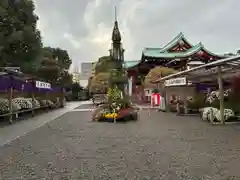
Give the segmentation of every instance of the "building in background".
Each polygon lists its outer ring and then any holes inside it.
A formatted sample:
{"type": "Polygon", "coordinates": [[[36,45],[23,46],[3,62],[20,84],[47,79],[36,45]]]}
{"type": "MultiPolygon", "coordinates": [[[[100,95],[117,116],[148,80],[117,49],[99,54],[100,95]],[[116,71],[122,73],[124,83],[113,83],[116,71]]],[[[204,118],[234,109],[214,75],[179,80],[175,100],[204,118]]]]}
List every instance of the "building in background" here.
{"type": "Polygon", "coordinates": [[[81,80],[88,80],[89,78],[90,77],[91,77],[94,64],[93,62],[83,62],[85,63],[81,63],[81,80]]]}
{"type": "Polygon", "coordinates": [[[81,70],[80,81],[80,85],[83,87],[87,87],[89,78],[93,75],[95,66],[96,63],[94,62],[83,62],[85,63],[81,63],[81,70]]]}

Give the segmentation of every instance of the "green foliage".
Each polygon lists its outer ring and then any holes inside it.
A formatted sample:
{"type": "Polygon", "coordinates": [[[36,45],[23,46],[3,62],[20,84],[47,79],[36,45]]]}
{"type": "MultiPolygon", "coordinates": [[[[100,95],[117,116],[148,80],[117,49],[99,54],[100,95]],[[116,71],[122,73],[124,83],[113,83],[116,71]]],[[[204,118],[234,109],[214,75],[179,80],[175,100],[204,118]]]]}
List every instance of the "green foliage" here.
{"type": "Polygon", "coordinates": [[[89,88],[90,92],[100,91],[102,91],[100,92],[105,91],[105,89],[107,89],[109,84],[108,83],[110,74],[106,72],[103,72],[99,73],[92,77],[89,81],[89,88]]]}
{"type": "Polygon", "coordinates": [[[72,62],[66,50],[59,48],[54,48],[48,47],[42,48],[42,45],[40,31],[36,28],[36,24],[38,20],[38,16],[34,14],[35,7],[32,0],[0,0],[0,16],[1,20],[0,27],[0,66],[11,66],[20,67],[22,72],[30,74],[37,75],[44,80],[53,83],[59,83],[63,85],[70,85],[72,82],[72,77],[67,71],[72,62]]]}
{"type": "Polygon", "coordinates": [[[82,85],[81,87],[79,83],[73,83],[71,86],[72,91],[74,92],[78,92],[82,90],[83,90],[83,89],[82,85]]]}
{"type": "Polygon", "coordinates": [[[127,98],[123,98],[125,99],[120,99],[117,101],[117,105],[118,103],[121,110],[122,109],[127,108],[131,106],[131,103],[129,99],[127,98]]]}
{"type": "Polygon", "coordinates": [[[95,66],[95,71],[96,75],[97,73],[106,72],[107,72],[114,67],[112,67],[113,65],[112,61],[111,63],[111,58],[108,56],[103,56],[99,58],[97,64],[95,66]]]}
{"type": "Polygon", "coordinates": [[[191,109],[197,109],[202,108],[206,106],[205,99],[205,94],[203,93],[197,93],[193,98],[193,100],[192,101],[188,101],[188,107],[191,109]]]}
{"type": "Polygon", "coordinates": [[[127,79],[128,80],[126,75],[125,72],[125,71],[114,69],[110,70],[110,72],[111,76],[110,76],[109,80],[111,84],[111,86],[113,86],[117,84],[123,84],[127,83],[127,79]]]}
{"type": "Polygon", "coordinates": [[[38,73],[39,77],[40,77],[46,81],[52,83],[56,83],[58,80],[60,73],[60,69],[58,65],[56,60],[51,57],[44,57],[38,70],[38,73]]]}
{"type": "Polygon", "coordinates": [[[73,100],[77,100],[79,97],[81,91],[83,91],[83,87],[81,87],[79,83],[73,83],[71,86],[72,94],[72,98],[73,100]]]}
{"type": "Polygon", "coordinates": [[[34,13],[35,8],[34,4],[32,0],[18,0],[20,1],[1,0],[0,5],[0,16],[1,20],[0,27],[0,66],[16,66],[20,67],[23,72],[31,73],[35,71],[35,65],[38,57],[41,50],[41,45],[42,47],[40,32],[36,29],[36,25],[38,18],[34,13]]]}
{"type": "Polygon", "coordinates": [[[71,74],[68,73],[70,72],[64,71],[60,73],[59,78],[59,82],[58,82],[61,86],[68,87],[72,84],[73,84],[72,78],[73,80],[73,78],[71,74]]]}
{"type": "Polygon", "coordinates": [[[108,88],[107,99],[109,106],[110,112],[116,112],[120,110],[120,109],[127,108],[131,106],[131,103],[128,97],[123,97],[123,92],[116,86],[112,87],[114,88],[108,88]]]}
{"type": "Polygon", "coordinates": [[[66,50],[61,50],[58,48],[44,47],[43,49],[42,47],[41,57],[42,59],[38,66],[37,74],[40,77],[44,80],[52,83],[59,84],[63,86],[68,86],[72,84],[72,75],[70,75],[66,68],[69,68],[69,63],[71,63],[71,60],[68,55],[65,51],[66,50]],[[61,56],[55,52],[60,52],[61,55],[61,51],[64,53],[62,54],[66,53],[67,55],[65,56],[59,57],[61,56]],[[70,60],[64,60],[64,57],[65,57],[70,60]],[[65,62],[66,64],[66,65],[64,64],[65,62]]]}
{"type": "Polygon", "coordinates": [[[159,90],[157,89],[153,89],[153,91],[151,92],[155,93],[159,93],[159,90]]]}
{"type": "Polygon", "coordinates": [[[60,48],[44,47],[45,52],[47,52],[51,54],[54,59],[57,59],[58,63],[59,66],[61,70],[67,69],[67,71],[72,63],[72,61],[70,57],[69,56],[67,51],[60,48]]]}
{"type": "Polygon", "coordinates": [[[111,102],[115,102],[121,99],[122,99],[122,91],[119,90],[117,86],[112,87],[114,88],[108,88],[107,97],[108,101],[111,102]]]}
{"type": "Polygon", "coordinates": [[[144,80],[144,86],[147,87],[151,87],[155,86],[153,83],[153,82],[162,77],[172,74],[176,73],[177,71],[171,68],[164,67],[158,66],[160,67],[156,67],[152,69],[151,69],[147,75],[144,80]]]}
{"type": "Polygon", "coordinates": [[[97,87],[97,88],[104,89],[107,87],[112,87],[115,85],[117,85],[122,91],[122,84],[128,83],[127,82],[127,77],[125,72],[123,68],[121,68],[122,64],[120,67],[119,63],[123,63],[121,61],[117,61],[113,59],[109,56],[103,56],[99,58],[97,63],[95,64],[95,68],[93,69],[94,75],[92,79],[91,80],[91,84],[89,86],[92,90],[95,85],[93,84],[98,84],[97,87]],[[98,79],[99,79],[100,75],[99,74],[108,74],[108,79],[105,79],[99,83],[95,80],[98,79]],[[108,83],[103,83],[106,81],[108,81],[108,83]]]}

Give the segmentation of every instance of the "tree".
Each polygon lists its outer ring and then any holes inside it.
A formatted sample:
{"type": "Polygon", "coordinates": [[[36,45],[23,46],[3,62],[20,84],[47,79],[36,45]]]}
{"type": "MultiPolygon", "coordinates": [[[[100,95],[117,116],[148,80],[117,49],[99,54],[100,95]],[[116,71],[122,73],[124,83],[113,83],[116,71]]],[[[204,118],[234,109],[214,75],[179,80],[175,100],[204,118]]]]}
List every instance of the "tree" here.
{"type": "Polygon", "coordinates": [[[177,71],[171,68],[162,67],[158,66],[160,67],[156,67],[152,69],[151,69],[147,75],[144,80],[144,86],[147,87],[154,87],[155,89],[155,84],[154,86],[153,81],[154,81],[162,77],[172,74],[176,73],[177,71]]]}
{"type": "Polygon", "coordinates": [[[109,84],[108,84],[110,73],[104,72],[100,73],[99,73],[92,77],[90,81],[89,87],[89,91],[92,92],[101,91],[101,92],[106,90],[107,89],[109,84]]]}
{"type": "Polygon", "coordinates": [[[39,77],[43,78],[46,82],[54,83],[55,84],[59,81],[60,69],[58,65],[56,60],[53,57],[48,51],[45,51],[44,54],[43,59],[41,63],[39,68],[38,69],[38,73],[39,77]]]}
{"type": "Polygon", "coordinates": [[[74,92],[78,92],[82,90],[83,90],[83,89],[82,85],[81,87],[79,83],[73,83],[71,86],[72,91],[74,92]]]}
{"type": "Polygon", "coordinates": [[[36,29],[36,25],[38,18],[34,13],[35,8],[34,4],[32,0],[18,0],[20,1],[12,0],[1,0],[0,5],[0,15],[1,19],[0,28],[0,66],[16,66],[20,67],[23,72],[31,73],[35,71],[36,63],[38,57],[42,46],[40,32],[36,29]]]}
{"type": "Polygon", "coordinates": [[[238,50],[237,51],[237,55],[240,55],[240,49],[238,50]]]}
{"type": "Polygon", "coordinates": [[[73,77],[71,74],[70,75],[68,71],[64,71],[60,73],[59,78],[59,83],[61,86],[68,87],[72,84],[73,84],[73,79],[72,81],[73,77]]]}
{"type": "Polygon", "coordinates": [[[62,86],[66,87],[71,85],[72,83],[72,76],[67,70],[71,64],[71,60],[69,57],[68,53],[63,50],[62,51],[68,55],[64,56],[61,56],[56,54],[57,50],[56,52],[55,48],[48,47],[44,47],[43,49],[42,47],[42,51],[41,55],[42,59],[39,65],[38,66],[38,75],[47,81],[53,82],[62,86]],[[64,60],[64,59],[66,57],[70,60],[64,60]],[[61,62],[60,60],[61,58],[61,62]]]}
{"type": "Polygon", "coordinates": [[[114,69],[115,65],[114,61],[111,61],[113,60],[109,57],[111,56],[103,56],[99,58],[97,64],[95,66],[95,73],[106,72],[107,72],[112,69],[114,69]]]}
{"type": "Polygon", "coordinates": [[[57,59],[58,63],[59,66],[61,70],[68,70],[70,66],[72,63],[72,61],[67,51],[60,48],[58,47],[56,48],[48,47],[43,48],[47,51],[51,52],[52,55],[54,59],[57,59]]]}

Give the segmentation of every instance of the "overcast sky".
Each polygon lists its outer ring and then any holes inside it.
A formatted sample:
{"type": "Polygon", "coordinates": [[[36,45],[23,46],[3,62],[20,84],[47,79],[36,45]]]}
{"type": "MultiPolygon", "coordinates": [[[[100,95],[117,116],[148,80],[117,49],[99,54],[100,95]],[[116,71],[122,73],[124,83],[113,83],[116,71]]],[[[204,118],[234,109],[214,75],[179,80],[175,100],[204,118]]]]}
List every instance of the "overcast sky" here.
{"type": "Polygon", "coordinates": [[[163,46],[176,36],[179,32],[183,32],[190,42],[194,44],[201,41],[207,49],[216,53],[234,52],[240,48],[240,0],[50,0],[35,0],[36,8],[36,12],[40,19],[38,23],[38,27],[41,31],[43,39],[44,45],[49,45],[53,47],[60,47],[67,50],[72,59],[75,67],[82,62],[89,62],[96,61],[99,56],[108,55],[108,50],[111,43],[111,35],[114,19],[114,6],[117,6],[117,11],[120,30],[122,35],[123,45],[125,49],[125,60],[137,60],[141,58],[141,52],[144,47],[159,47],[163,46]]]}

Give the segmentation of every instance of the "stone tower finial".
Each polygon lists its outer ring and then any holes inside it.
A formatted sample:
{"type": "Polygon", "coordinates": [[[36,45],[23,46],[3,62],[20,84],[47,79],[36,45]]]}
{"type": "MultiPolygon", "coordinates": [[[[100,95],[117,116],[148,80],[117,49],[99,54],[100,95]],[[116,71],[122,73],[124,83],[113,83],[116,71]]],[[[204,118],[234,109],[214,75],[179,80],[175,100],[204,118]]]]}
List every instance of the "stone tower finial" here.
{"type": "Polygon", "coordinates": [[[117,16],[117,10],[115,5],[115,19],[114,26],[112,34],[112,40],[113,42],[117,42],[117,43],[121,42],[121,36],[118,25],[117,16]]]}
{"type": "Polygon", "coordinates": [[[122,47],[121,39],[121,35],[119,30],[117,18],[117,10],[115,6],[115,19],[112,35],[112,46],[110,50],[109,49],[110,55],[112,58],[113,59],[119,61],[119,63],[118,67],[122,67],[122,61],[124,61],[124,49],[122,47]]]}
{"type": "Polygon", "coordinates": [[[115,5],[115,23],[117,20],[117,9],[115,5]]]}

